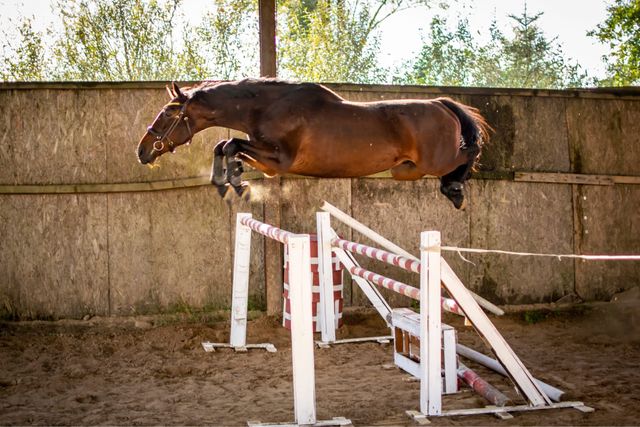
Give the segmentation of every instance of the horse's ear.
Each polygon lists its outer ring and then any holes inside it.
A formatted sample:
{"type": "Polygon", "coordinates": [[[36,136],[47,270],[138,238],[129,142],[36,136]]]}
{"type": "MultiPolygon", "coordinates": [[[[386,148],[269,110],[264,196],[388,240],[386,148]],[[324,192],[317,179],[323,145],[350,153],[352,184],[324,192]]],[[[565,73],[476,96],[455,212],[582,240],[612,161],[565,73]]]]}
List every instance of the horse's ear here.
{"type": "Polygon", "coordinates": [[[175,98],[179,98],[180,100],[184,100],[186,99],[186,95],[183,94],[183,93],[175,81],[173,81],[172,84],[172,90],[175,96],[175,98]]]}
{"type": "Polygon", "coordinates": [[[173,92],[172,87],[171,89],[168,85],[166,86],[165,87],[167,92],[170,98],[171,99],[172,99],[176,98],[176,94],[173,92]]]}

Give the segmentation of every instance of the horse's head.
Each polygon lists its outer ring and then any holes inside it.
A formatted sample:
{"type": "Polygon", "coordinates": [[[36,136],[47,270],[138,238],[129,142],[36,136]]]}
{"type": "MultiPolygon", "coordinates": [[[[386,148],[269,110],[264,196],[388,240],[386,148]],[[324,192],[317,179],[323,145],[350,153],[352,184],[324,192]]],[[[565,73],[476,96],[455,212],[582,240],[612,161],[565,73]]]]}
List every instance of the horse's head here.
{"type": "Polygon", "coordinates": [[[171,88],[167,87],[167,90],[172,100],[163,107],[138,144],[137,153],[140,163],[144,164],[153,163],[157,157],[167,152],[173,152],[177,147],[186,143],[190,143],[193,137],[194,133],[200,130],[198,125],[194,119],[190,114],[193,106],[189,97],[181,91],[177,84],[174,81],[171,88]]]}

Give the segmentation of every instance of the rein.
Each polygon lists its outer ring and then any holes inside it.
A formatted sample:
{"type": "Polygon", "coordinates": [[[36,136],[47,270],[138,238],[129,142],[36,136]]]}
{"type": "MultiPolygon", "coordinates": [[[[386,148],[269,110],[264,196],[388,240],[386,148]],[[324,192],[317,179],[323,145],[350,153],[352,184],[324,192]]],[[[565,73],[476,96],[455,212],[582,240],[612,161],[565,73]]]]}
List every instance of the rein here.
{"type": "Polygon", "coordinates": [[[182,121],[186,126],[189,136],[186,142],[191,142],[193,135],[189,122],[189,117],[184,114],[186,113],[187,101],[182,104],[174,102],[172,103],[166,104],[165,107],[173,105],[181,105],[180,111],[166,131],[162,133],[153,129],[152,125],[147,127],[147,132],[156,138],[153,144],[153,150],[159,152],[163,150],[165,146],[164,142],[167,141],[169,149],[169,151],[173,152],[176,146],[175,142],[168,137],[182,121]]]}

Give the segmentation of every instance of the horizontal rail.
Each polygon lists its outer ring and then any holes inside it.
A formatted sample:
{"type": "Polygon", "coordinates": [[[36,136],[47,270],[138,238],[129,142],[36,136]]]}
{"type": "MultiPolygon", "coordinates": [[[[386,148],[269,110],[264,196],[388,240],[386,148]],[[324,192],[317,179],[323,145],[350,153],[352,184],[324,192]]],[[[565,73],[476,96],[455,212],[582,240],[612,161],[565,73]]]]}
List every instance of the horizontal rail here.
{"type": "Polygon", "coordinates": [[[290,237],[294,236],[295,234],[267,224],[261,222],[250,217],[245,217],[240,220],[240,223],[248,227],[254,231],[265,236],[278,241],[284,244],[287,244],[290,237]]]}
{"type": "MultiPolygon", "coordinates": [[[[362,268],[360,267],[350,267],[349,270],[350,274],[360,277],[379,286],[416,300],[420,301],[420,289],[386,277],[362,268]]],[[[441,297],[441,305],[443,309],[449,312],[463,316],[465,316],[464,313],[453,299],[441,297]]]]}
{"type": "MultiPolygon", "coordinates": [[[[88,183],[66,184],[0,184],[0,194],[53,194],[118,193],[157,191],[199,187],[212,185],[209,176],[194,177],[155,181],[124,183],[88,183]]],[[[601,175],[518,172],[508,171],[504,172],[490,171],[492,172],[477,172],[472,179],[487,180],[501,180],[521,182],[566,184],[591,185],[614,185],[618,184],[635,185],[640,184],[640,177],[636,176],[601,175]]],[[[257,171],[246,171],[242,177],[246,180],[255,180],[264,179],[264,175],[257,171]]],[[[388,179],[392,178],[389,170],[363,177],[363,179],[371,178],[388,179]]],[[[320,179],[292,174],[284,174],[283,177],[290,179],[320,179]]],[[[436,179],[436,177],[426,176],[422,179],[436,179]]]]}
{"type": "Polygon", "coordinates": [[[347,251],[355,253],[393,265],[411,272],[417,273],[419,274],[421,270],[421,265],[419,261],[395,254],[387,251],[362,244],[338,238],[334,238],[331,242],[332,245],[347,251]]]}

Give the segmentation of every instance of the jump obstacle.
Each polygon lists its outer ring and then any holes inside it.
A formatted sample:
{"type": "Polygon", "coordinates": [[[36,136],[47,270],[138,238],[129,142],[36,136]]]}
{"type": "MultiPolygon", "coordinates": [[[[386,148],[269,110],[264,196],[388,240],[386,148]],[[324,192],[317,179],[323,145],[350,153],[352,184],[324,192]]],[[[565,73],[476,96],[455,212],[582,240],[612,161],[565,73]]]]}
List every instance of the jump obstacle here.
{"type": "MultiPolygon", "coordinates": [[[[310,236],[306,234],[295,234],[253,219],[249,213],[238,213],[236,221],[236,235],[234,259],[230,344],[202,343],[206,351],[211,351],[218,347],[230,347],[244,352],[249,348],[265,348],[269,351],[276,351],[272,344],[257,344],[251,345],[246,343],[248,288],[249,280],[251,237],[252,231],[277,241],[287,246],[289,257],[289,296],[291,308],[291,336],[294,406],[295,425],[331,426],[340,425],[351,425],[350,421],[341,417],[336,417],[331,420],[318,421],[316,416],[315,387],[314,347],[311,309],[312,299],[310,247],[310,236]]],[[[270,423],[248,422],[249,426],[287,425],[270,423]]]]}
{"type": "MultiPolygon", "coordinates": [[[[318,312],[323,346],[339,342],[335,334],[337,323],[334,313],[332,259],[334,253],[393,331],[392,337],[373,337],[379,341],[394,337],[394,360],[396,365],[420,380],[420,411],[406,411],[418,423],[428,423],[427,417],[488,414],[509,418],[511,412],[545,409],[574,408],[584,412],[594,411],[580,402],[558,402],[563,392],[534,378],[481,309],[479,304],[496,314],[502,312],[499,308],[468,291],[441,255],[441,241],[439,231],[421,232],[420,247],[421,255],[418,259],[333,206],[325,202],[317,216],[318,268],[320,279],[320,306],[318,312]],[[455,329],[440,322],[442,310],[464,316],[492,348],[497,360],[493,359],[457,343],[455,329]],[[509,399],[458,360],[456,353],[496,370],[512,380],[517,390],[527,401],[526,405],[506,406],[509,399]],[[361,268],[351,253],[363,255],[420,275],[420,289],[361,268]],[[442,395],[457,392],[457,378],[461,379],[490,402],[491,406],[470,409],[442,410],[442,395]],[[339,238],[329,224],[332,216],[388,250],[383,250],[339,238]],[[420,313],[405,308],[392,309],[379,292],[376,285],[420,301],[420,313]],[[451,297],[442,297],[441,284],[451,297]]],[[[291,309],[291,332],[295,421],[297,425],[350,425],[350,421],[340,416],[324,422],[316,420],[315,393],[314,348],[311,307],[311,269],[309,251],[309,235],[297,235],[253,219],[250,214],[240,213],[237,217],[234,261],[231,333],[230,344],[203,343],[204,348],[227,347],[242,350],[253,347],[269,349],[270,344],[246,345],[246,330],[251,232],[256,232],[287,245],[289,256],[289,294],[291,309]]],[[[249,425],[274,425],[249,422],[249,425]]]]}
{"type": "MultiPolygon", "coordinates": [[[[370,287],[376,285],[420,301],[420,314],[407,309],[387,309],[388,305],[378,293],[371,302],[393,330],[395,335],[394,360],[398,366],[420,380],[420,412],[408,411],[418,421],[425,420],[427,416],[446,416],[491,413],[506,418],[510,412],[560,408],[574,408],[584,412],[594,411],[580,402],[558,402],[563,392],[534,378],[482,310],[479,304],[496,314],[498,308],[482,298],[474,295],[465,287],[440,253],[441,249],[440,232],[421,232],[420,249],[421,253],[418,259],[325,201],[321,209],[326,212],[317,213],[319,252],[331,257],[331,250],[335,253],[367,296],[372,294],[370,287]],[[456,353],[497,370],[511,379],[519,392],[527,401],[528,405],[506,406],[507,398],[463,364],[458,361],[456,371],[458,376],[489,401],[493,406],[460,410],[442,410],[442,395],[456,391],[451,371],[456,361],[456,353]],[[493,359],[455,342],[455,331],[449,326],[441,323],[442,310],[464,316],[491,347],[498,360],[493,359]],[[356,253],[420,275],[420,289],[408,285],[361,268],[348,254],[356,253]],[[384,250],[340,239],[330,226],[331,216],[388,250],[384,250]],[[412,344],[419,344],[419,357],[412,352],[412,344]],[[441,295],[441,284],[451,297],[447,299],[441,295]],[[442,367],[441,353],[444,349],[444,363],[442,367]]],[[[325,316],[321,338],[326,345],[336,340],[331,317],[332,313],[327,303],[320,312],[325,316]]],[[[331,288],[331,275],[321,275],[326,269],[320,266],[321,305],[327,302],[323,289],[331,288]]]]}

